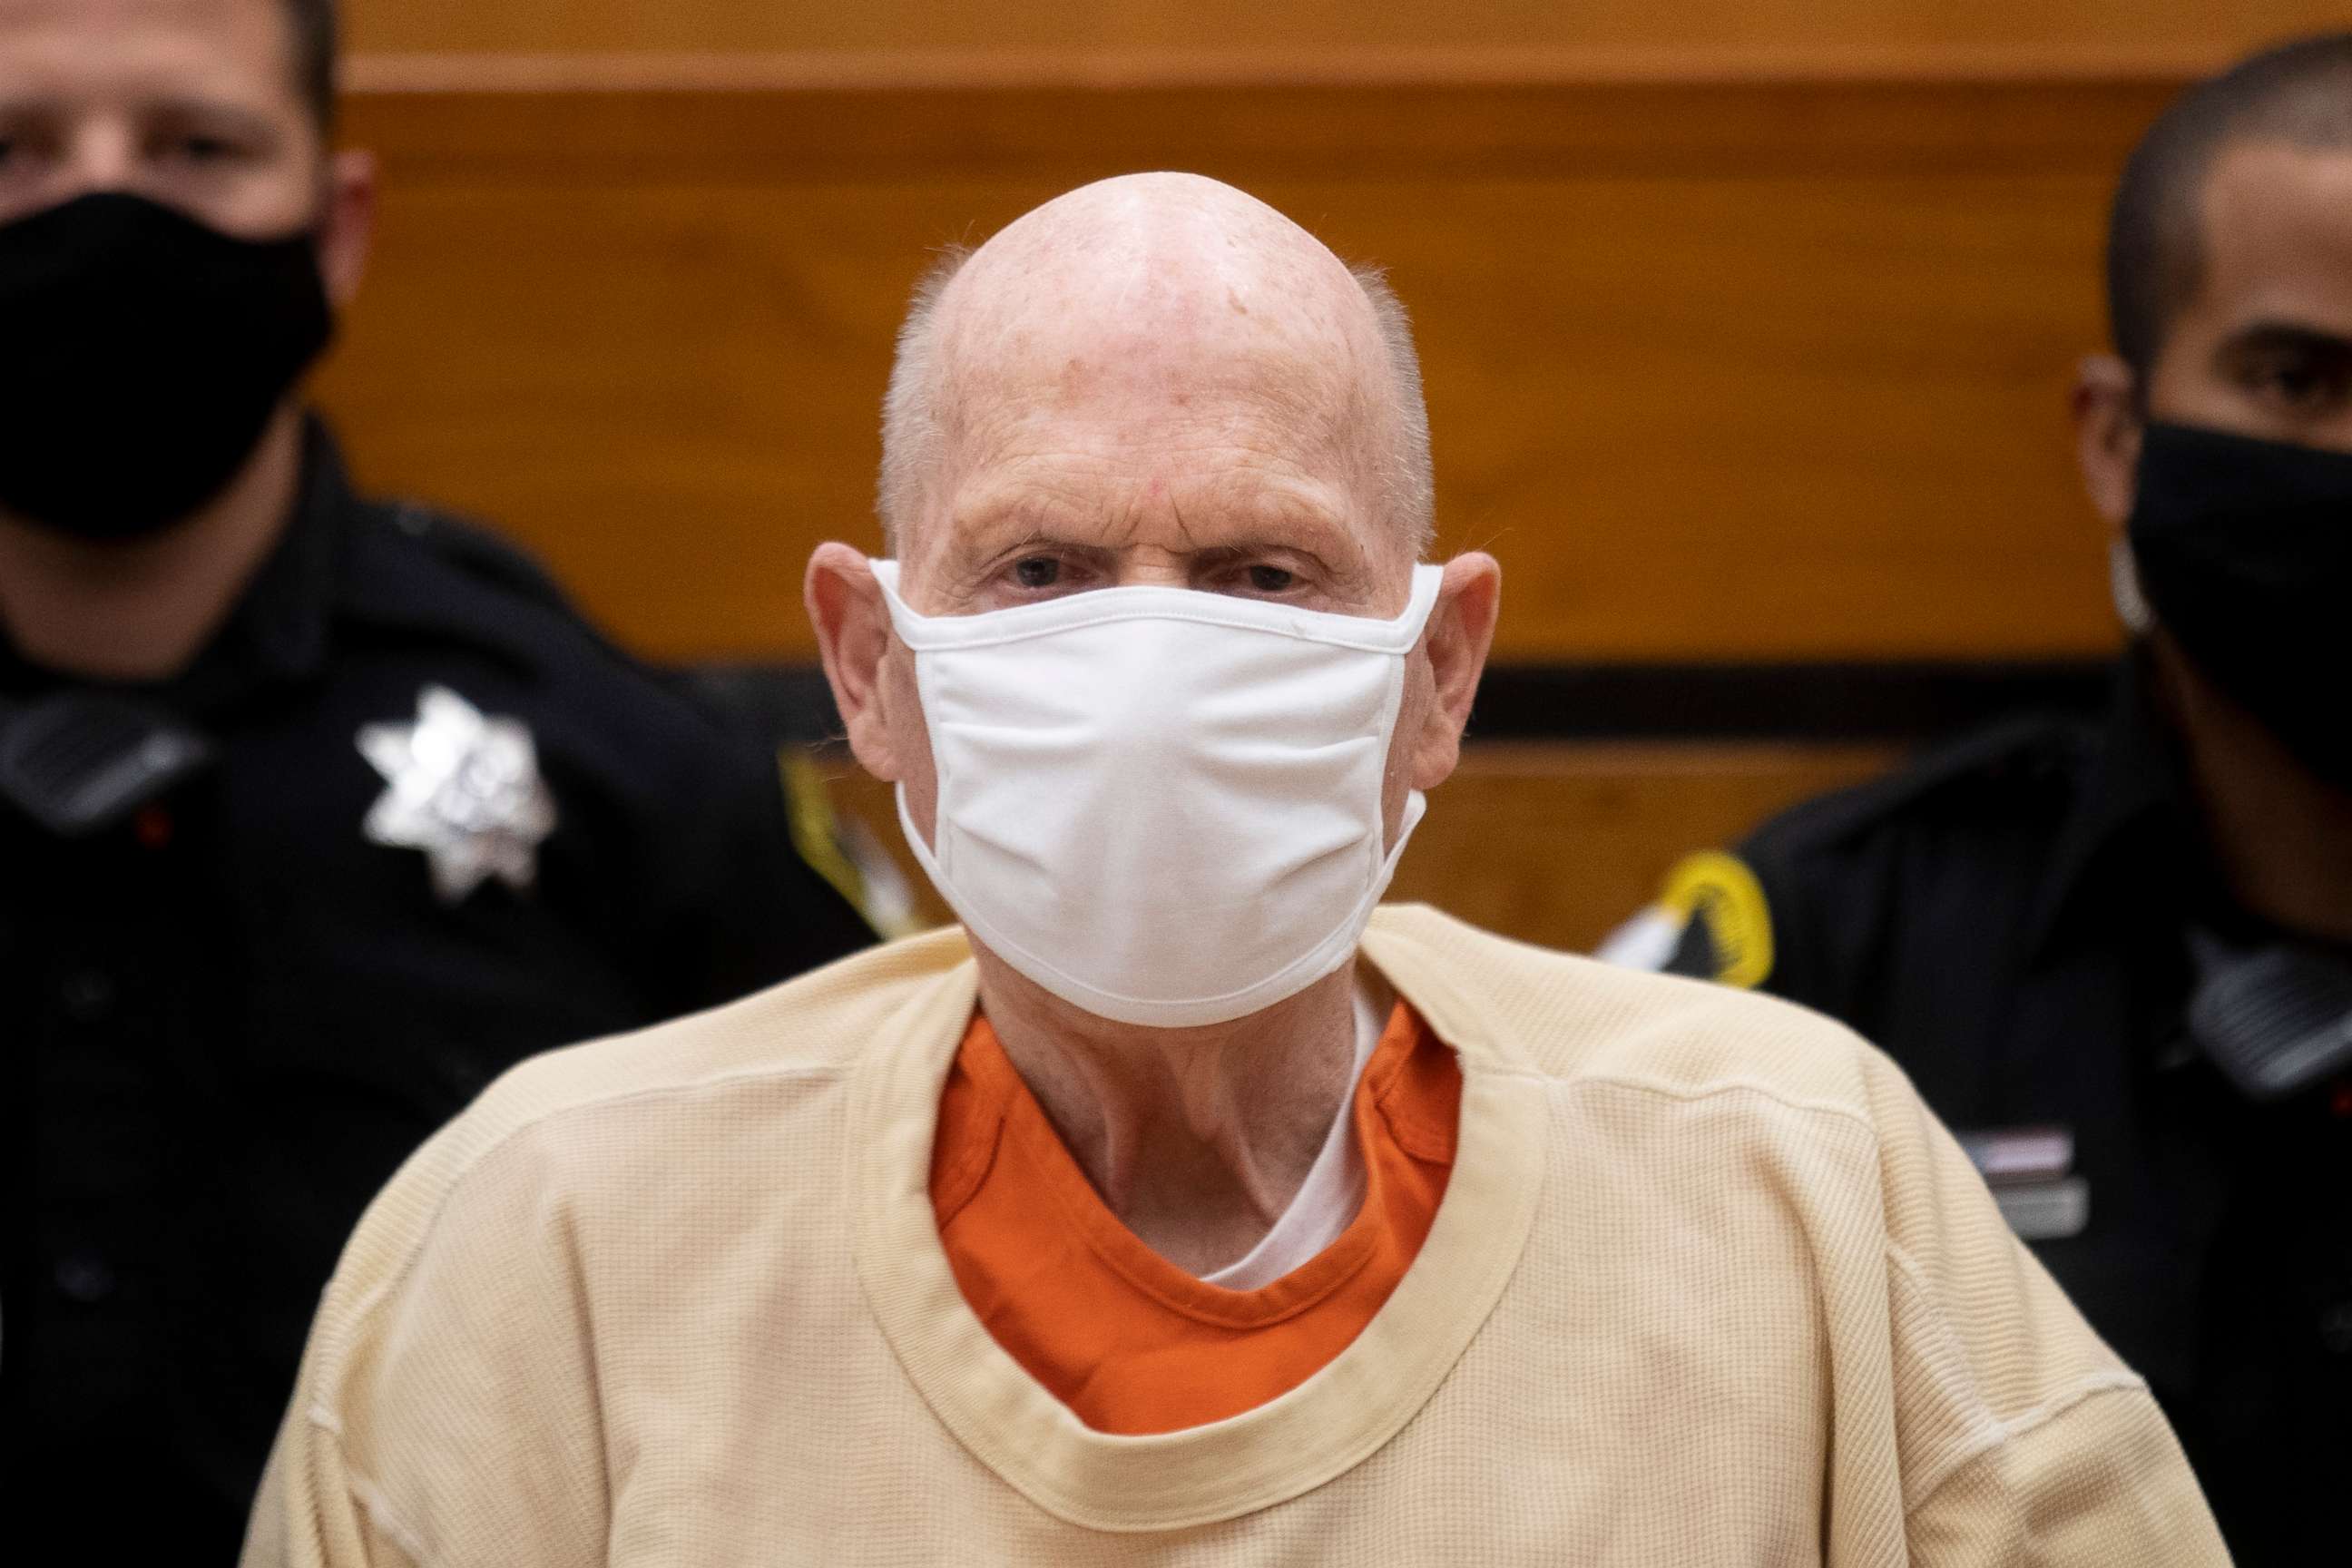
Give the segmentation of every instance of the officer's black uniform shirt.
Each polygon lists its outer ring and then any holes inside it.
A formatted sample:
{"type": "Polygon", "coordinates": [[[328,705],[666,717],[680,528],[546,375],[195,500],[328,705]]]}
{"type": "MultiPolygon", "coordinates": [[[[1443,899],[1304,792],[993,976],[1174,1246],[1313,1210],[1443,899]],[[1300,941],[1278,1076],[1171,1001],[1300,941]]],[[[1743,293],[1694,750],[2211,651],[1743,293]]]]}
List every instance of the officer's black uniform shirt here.
{"type": "MultiPolygon", "coordinates": [[[[2182,1019],[2195,975],[2186,935],[2193,926],[2249,941],[2264,935],[2231,906],[2201,847],[2170,732],[2149,703],[2146,673],[2127,662],[2105,721],[2021,721],[1971,740],[1888,779],[1807,804],[1761,827],[1740,849],[1769,910],[1768,989],[1836,1016],[1886,1049],[1955,1130],[2069,1128],[2088,1210],[2077,1234],[2035,1240],[2035,1251],[2105,1339],[2149,1381],[2175,1425],[2241,1563],[2352,1561],[2352,1534],[2336,1524],[2352,1476],[2352,1087],[2327,1084],[2268,1108],[2244,1100],[2189,1042],[2182,1019]]],[[[1670,969],[1712,975],[1723,965],[1710,919],[1689,924],[1670,969]]]]}
{"type": "MultiPolygon", "coordinates": [[[[852,908],[793,852],[775,763],[598,640],[521,555],[460,523],[353,498],[324,432],[312,430],[299,513],[230,621],[183,679],[141,692],[215,739],[218,759],[118,825],[84,837],[58,837],[0,799],[0,1015],[8,1208],[0,1364],[12,1454],[1,1487],[10,1540],[72,1562],[230,1562],[320,1288],[361,1209],[403,1158],[503,1068],[527,1054],[716,1004],[840,955],[870,939],[852,908]],[[492,878],[453,904],[436,894],[423,851],[370,841],[361,826],[388,784],[356,746],[362,725],[412,723],[428,685],[528,727],[557,816],[526,892],[492,878]]],[[[0,702],[18,712],[66,685],[0,647],[0,702]]]]}

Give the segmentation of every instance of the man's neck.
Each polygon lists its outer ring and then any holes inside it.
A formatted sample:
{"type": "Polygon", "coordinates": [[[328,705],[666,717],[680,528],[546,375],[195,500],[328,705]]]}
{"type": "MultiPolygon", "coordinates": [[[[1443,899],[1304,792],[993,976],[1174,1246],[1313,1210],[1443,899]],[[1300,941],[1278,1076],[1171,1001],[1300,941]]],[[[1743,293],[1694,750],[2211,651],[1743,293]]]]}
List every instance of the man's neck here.
{"type": "Polygon", "coordinates": [[[1354,1038],[1352,965],[1263,1012],[1217,1026],[1171,1030],[1121,1026],[1073,1009],[984,952],[980,954],[982,1008],[1008,1056],[1095,1189],[1125,1225],[1162,1257],[1195,1274],[1206,1274],[1244,1255],[1271,1227],[1297,1193],[1350,1091],[1354,1038]]]}
{"type": "Polygon", "coordinates": [[[2192,783],[2218,867],[2237,900],[2246,910],[2284,930],[2337,944],[2352,944],[2352,795],[2327,784],[2297,761],[2265,727],[2193,668],[2171,644],[2159,638],[2154,649],[2163,696],[2184,739],[2192,783]]]}
{"type": "Polygon", "coordinates": [[[296,502],[301,468],[302,413],[291,400],[278,410],[250,458],[224,493],[192,516],[149,538],[110,542],[79,539],[0,513],[0,632],[24,658],[58,673],[108,682],[166,679],[186,667],[221,626],[286,528],[296,502]]]}

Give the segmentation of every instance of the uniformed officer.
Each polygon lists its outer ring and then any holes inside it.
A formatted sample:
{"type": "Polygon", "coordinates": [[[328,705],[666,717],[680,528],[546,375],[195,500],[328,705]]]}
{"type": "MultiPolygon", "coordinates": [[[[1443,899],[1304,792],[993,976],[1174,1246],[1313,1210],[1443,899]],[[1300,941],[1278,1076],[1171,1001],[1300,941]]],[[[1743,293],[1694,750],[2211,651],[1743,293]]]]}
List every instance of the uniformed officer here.
{"type": "Polygon", "coordinates": [[[794,855],[776,765],[602,642],[515,551],[438,513],[358,498],[299,387],[361,272],[373,185],[365,158],[328,150],[333,33],[331,0],[0,0],[0,1071],[7,1221],[0,1365],[11,1451],[0,1484],[10,1545],[81,1563],[230,1561],[318,1293],[361,1209],[409,1150],[521,1055],[717,1003],[846,952],[868,937],[854,910],[794,855]]]}
{"type": "Polygon", "coordinates": [[[1615,952],[1782,994],[1840,1016],[1891,1051],[1969,1146],[2021,1235],[2167,1405],[2242,1563],[2342,1561],[2342,1488],[2352,1476],[2352,695],[2344,617],[2352,595],[2352,34],[2300,42],[2254,58],[2178,100],[2132,154],[2114,203],[2107,279],[2116,353],[2086,363],[2073,397],[2082,466],[2095,504],[2114,526],[2117,604],[2134,637],[2104,721],[2023,720],[1957,745],[1890,779],[1804,805],[1759,828],[1737,854],[1695,856],[1674,872],[1659,910],[1620,934],[1615,952]]]}

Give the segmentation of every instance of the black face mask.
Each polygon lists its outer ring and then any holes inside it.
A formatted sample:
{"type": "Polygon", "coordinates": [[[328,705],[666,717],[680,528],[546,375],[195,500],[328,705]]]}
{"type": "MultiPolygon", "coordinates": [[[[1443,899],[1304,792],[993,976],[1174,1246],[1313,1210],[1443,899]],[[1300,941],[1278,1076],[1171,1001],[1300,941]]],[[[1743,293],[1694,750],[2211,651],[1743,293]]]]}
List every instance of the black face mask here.
{"type": "Polygon", "coordinates": [[[2129,536],[2142,588],[2156,616],[2189,659],[2315,773],[2342,788],[2352,789],[2352,641],[2347,641],[2347,616],[2352,610],[2352,455],[2190,427],[2151,423],[2144,432],[2129,536]]]}
{"type": "Polygon", "coordinates": [[[330,340],[332,322],[310,235],[258,243],[232,238],[144,197],[99,193],[0,226],[0,510],[79,537],[112,541],[152,533],[184,518],[224,490],[253,451],[274,408],[330,340]]]}

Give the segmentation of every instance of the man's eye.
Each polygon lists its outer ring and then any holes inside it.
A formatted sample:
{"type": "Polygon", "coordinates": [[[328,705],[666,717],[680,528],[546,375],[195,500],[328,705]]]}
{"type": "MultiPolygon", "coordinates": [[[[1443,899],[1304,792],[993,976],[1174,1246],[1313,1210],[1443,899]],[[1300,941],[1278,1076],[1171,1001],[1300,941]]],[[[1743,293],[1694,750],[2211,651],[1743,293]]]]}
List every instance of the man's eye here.
{"type": "Polygon", "coordinates": [[[14,121],[0,131],[0,172],[22,178],[54,162],[58,148],[54,132],[42,124],[14,121]]]}
{"type": "Polygon", "coordinates": [[[244,149],[237,143],[219,136],[193,134],[171,138],[163,144],[159,151],[163,160],[177,163],[205,165],[224,163],[243,155],[244,149]]]}
{"type": "Polygon", "coordinates": [[[2344,376],[2326,367],[2305,364],[2280,367],[2267,378],[2270,386],[2280,398],[2292,406],[2305,408],[2326,405],[2340,398],[2345,392],[2344,376]]]}
{"type": "Polygon", "coordinates": [[[1286,591],[1296,584],[1296,574],[1287,570],[1272,566],[1258,565],[1249,568],[1248,575],[1252,589],[1264,594],[1279,594],[1286,591]]]}
{"type": "Polygon", "coordinates": [[[1029,589],[1043,589],[1054,586],[1059,582],[1061,563],[1053,558],[1031,557],[1020,560],[1013,567],[1014,579],[1020,586],[1029,589]]]}
{"type": "Polygon", "coordinates": [[[2343,348],[2333,345],[2291,345],[2251,354],[2242,372],[2242,384],[2263,401],[2299,417],[2326,414],[2352,399],[2352,344],[2343,348]]]}

